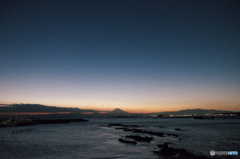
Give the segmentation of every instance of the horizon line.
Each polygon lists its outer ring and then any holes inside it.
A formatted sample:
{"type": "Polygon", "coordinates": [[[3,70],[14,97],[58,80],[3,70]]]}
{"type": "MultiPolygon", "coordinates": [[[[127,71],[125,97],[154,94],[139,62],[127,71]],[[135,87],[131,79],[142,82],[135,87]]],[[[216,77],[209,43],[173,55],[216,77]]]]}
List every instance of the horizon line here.
{"type": "MultiPolygon", "coordinates": [[[[65,108],[75,108],[81,110],[90,110],[94,111],[91,113],[97,113],[104,114],[103,112],[107,113],[112,111],[104,111],[93,109],[83,109],[79,107],[68,107],[70,106],[66,107],[68,106],[63,107],[59,106],[46,105],[37,103],[20,103],[4,104],[0,103],[0,107],[8,106],[13,105],[40,105],[48,107],[65,108]]],[[[240,112],[240,110],[232,111],[234,110],[226,110],[210,109],[212,108],[207,109],[197,108],[193,109],[187,108],[189,109],[183,109],[172,111],[164,111],[143,113],[144,112],[139,113],[126,111],[120,108],[113,108],[112,112],[113,111],[117,109],[119,109],[125,112],[133,114],[146,114],[159,113],[176,112],[186,110],[208,110],[223,111],[236,112],[240,112]]],[[[63,113],[61,112],[52,112],[55,113],[63,113]]],[[[90,113],[88,112],[82,112],[83,114],[86,113],[90,113]]],[[[37,112],[30,112],[33,113],[39,113],[37,112]]],[[[43,112],[46,113],[51,113],[49,112],[43,112]]],[[[73,112],[68,112],[71,113],[75,113],[73,112]]],[[[28,112],[24,112],[22,113],[26,113],[28,112]]]]}

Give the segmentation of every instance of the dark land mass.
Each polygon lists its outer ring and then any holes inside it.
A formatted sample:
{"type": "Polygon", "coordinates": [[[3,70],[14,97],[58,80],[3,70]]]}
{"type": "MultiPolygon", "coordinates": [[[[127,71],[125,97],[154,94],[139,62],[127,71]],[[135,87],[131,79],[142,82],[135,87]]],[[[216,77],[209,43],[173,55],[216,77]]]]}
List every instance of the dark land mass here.
{"type": "Polygon", "coordinates": [[[98,112],[98,111],[90,109],[83,109],[75,108],[65,107],[47,106],[39,104],[12,104],[8,105],[0,104],[0,112],[3,113],[33,113],[37,112],[40,113],[46,113],[44,112],[51,113],[57,113],[55,112],[62,113],[67,113],[65,112],[72,113],[81,113],[90,112],[95,113],[93,112],[98,112]]]}
{"type": "Polygon", "coordinates": [[[170,111],[155,113],[149,113],[152,115],[164,114],[169,115],[195,115],[208,114],[223,113],[233,113],[233,111],[225,111],[221,110],[207,109],[188,109],[184,110],[174,111],[170,111]]]}
{"type": "MultiPolygon", "coordinates": [[[[176,111],[167,112],[149,113],[129,113],[118,108],[112,111],[103,113],[96,110],[89,109],[69,108],[56,107],[52,106],[48,106],[37,104],[16,104],[8,105],[0,104],[0,115],[2,115],[2,119],[7,119],[16,118],[16,116],[20,116],[24,118],[35,119],[63,119],[84,118],[103,118],[107,117],[112,118],[127,118],[146,117],[150,117],[158,115],[164,115],[165,118],[168,115],[178,116],[179,115],[195,115],[199,116],[200,115],[206,114],[227,113],[234,113],[238,116],[240,116],[240,113],[235,112],[231,111],[227,111],[208,109],[210,110],[200,109],[191,109],[176,111]]],[[[190,117],[192,116],[187,116],[190,117]]]]}
{"type": "Polygon", "coordinates": [[[78,122],[84,122],[89,120],[81,119],[51,119],[39,120],[23,119],[19,119],[15,120],[11,119],[9,120],[4,120],[0,122],[0,127],[6,127],[23,126],[30,125],[47,124],[59,124],[63,123],[78,122]]]}

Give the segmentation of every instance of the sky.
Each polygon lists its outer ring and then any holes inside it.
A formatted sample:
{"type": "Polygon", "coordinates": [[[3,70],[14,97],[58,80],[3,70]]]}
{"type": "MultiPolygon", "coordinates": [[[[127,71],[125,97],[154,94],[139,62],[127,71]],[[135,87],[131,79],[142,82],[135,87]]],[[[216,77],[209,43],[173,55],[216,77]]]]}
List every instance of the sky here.
{"type": "Polygon", "coordinates": [[[20,0],[1,0],[0,5],[0,103],[4,104],[19,103],[28,103],[64,107],[75,107],[83,109],[91,109],[106,111],[120,108],[129,112],[156,112],[198,108],[240,111],[240,2],[236,0],[121,0],[20,0]]]}

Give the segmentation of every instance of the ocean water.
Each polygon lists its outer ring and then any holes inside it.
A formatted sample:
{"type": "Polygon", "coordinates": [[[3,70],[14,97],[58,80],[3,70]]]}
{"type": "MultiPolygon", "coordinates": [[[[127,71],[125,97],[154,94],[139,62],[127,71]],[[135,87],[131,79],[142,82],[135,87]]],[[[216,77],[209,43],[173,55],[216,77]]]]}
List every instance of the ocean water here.
{"type": "Polygon", "coordinates": [[[240,158],[240,156],[210,156],[210,150],[221,151],[236,151],[240,152],[240,119],[221,119],[207,120],[185,119],[164,119],[142,118],[90,118],[88,122],[80,122],[65,124],[53,124],[3,128],[0,129],[0,159],[74,159],[78,158],[89,159],[98,159],[103,158],[107,159],[116,158],[131,159],[148,158],[165,158],[165,156],[161,156],[153,152],[160,150],[156,145],[168,142],[170,147],[179,148],[183,148],[196,155],[205,156],[209,158],[240,158]],[[108,127],[108,123],[115,123],[139,125],[138,129],[159,132],[179,134],[179,137],[165,136],[166,137],[151,136],[155,138],[151,143],[143,142],[138,142],[136,145],[123,143],[119,142],[118,139],[128,135],[152,136],[147,134],[127,132],[120,130],[116,130],[115,127],[108,127]],[[184,131],[178,131],[174,128],[179,128],[184,131]]]}

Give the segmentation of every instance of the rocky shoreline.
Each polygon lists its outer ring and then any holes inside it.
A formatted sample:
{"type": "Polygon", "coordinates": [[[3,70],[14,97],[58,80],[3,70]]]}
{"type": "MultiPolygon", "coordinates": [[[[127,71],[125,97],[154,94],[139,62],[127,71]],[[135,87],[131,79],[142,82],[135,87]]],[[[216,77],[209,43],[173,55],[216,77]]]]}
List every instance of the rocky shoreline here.
{"type": "MultiPolygon", "coordinates": [[[[136,145],[137,147],[138,142],[145,142],[151,144],[151,141],[153,141],[155,137],[168,137],[180,140],[182,140],[182,139],[178,133],[170,133],[158,132],[142,129],[140,129],[141,125],[129,125],[117,123],[111,123],[106,126],[106,127],[113,128],[115,128],[115,130],[120,130],[124,132],[130,132],[138,135],[124,135],[119,138],[118,141],[122,143],[136,145]],[[147,135],[151,135],[149,136],[141,136],[141,134],[147,135]]],[[[161,159],[162,157],[167,158],[176,158],[183,159],[187,158],[196,159],[208,159],[208,157],[204,156],[196,155],[190,152],[183,148],[177,148],[171,147],[169,146],[170,142],[163,142],[165,143],[155,145],[153,150],[152,152],[156,155],[158,155],[161,159]]],[[[180,128],[176,128],[173,130],[178,131],[184,131],[184,130],[180,128]]],[[[174,143],[170,143],[173,144],[174,146],[174,143]]]]}

